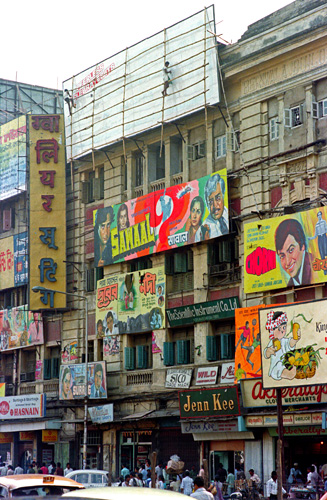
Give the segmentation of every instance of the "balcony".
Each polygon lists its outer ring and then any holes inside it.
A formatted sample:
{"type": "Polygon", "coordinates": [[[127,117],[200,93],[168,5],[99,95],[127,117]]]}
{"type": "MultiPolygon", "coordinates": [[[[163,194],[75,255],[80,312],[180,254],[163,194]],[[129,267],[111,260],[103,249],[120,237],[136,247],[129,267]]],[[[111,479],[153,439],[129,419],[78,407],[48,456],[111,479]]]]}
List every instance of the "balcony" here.
{"type": "Polygon", "coordinates": [[[164,189],[165,189],[165,179],[160,179],[155,181],[154,181],[150,183],[150,191],[153,192],[158,191],[164,189]]]}
{"type": "Polygon", "coordinates": [[[143,196],[144,191],[143,186],[138,186],[134,188],[134,194],[136,198],[139,197],[143,196]]]}
{"type": "Polygon", "coordinates": [[[22,395],[32,394],[36,394],[36,384],[34,383],[27,383],[29,384],[20,385],[19,394],[22,395]]]}
{"type": "Polygon", "coordinates": [[[238,262],[233,262],[231,263],[222,263],[217,265],[213,265],[209,266],[209,275],[205,275],[204,278],[207,277],[207,279],[209,286],[219,286],[223,285],[237,282],[241,280],[241,268],[238,262]]]}
{"type": "Polygon", "coordinates": [[[172,185],[178,185],[182,183],[183,183],[183,172],[179,172],[179,173],[173,175],[172,178],[172,185]]]}
{"type": "Polygon", "coordinates": [[[52,397],[58,397],[59,391],[59,380],[52,380],[54,379],[48,381],[44,381],[43,386],[43,392],[47,394],[47,396],[52,397]]]}
{"type": "Polygon", "coordinates": [[[153,376],[152,370],[151,372],[135,372],[126,374],[126,386],[134,386],[147,385],[152,384],[153,376]]]}

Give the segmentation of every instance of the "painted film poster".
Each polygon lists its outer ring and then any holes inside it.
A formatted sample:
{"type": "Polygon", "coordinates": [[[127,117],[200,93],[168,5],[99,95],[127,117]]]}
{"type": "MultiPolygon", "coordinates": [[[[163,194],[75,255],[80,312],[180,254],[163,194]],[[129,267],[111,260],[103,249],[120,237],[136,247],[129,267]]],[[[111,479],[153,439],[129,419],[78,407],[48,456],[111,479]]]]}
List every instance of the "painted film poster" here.
{"type": "Polygon", "coordinates": [[[229,230],[228,209],[227,176],[226,168],[209,176],[154,192],[118,205],[102,208],[94,212],[94,244],[95,264],[99,267],[163,251],[228,234],[229,230]]]}
{"type": "Polygon", "coordinates": [[[293,387],[326,383],[327,357],[327,329],[326,314],[327,300],[322,300],[303,303],[297,303],[268,307],[259,311],[261,342],[262,376],[264,388],[285,387],[293,387]]]}
{"type": "Polygon", "coordinates": [[[41,313],[31,312],[26,309],[27,306],[20,306],[0,311],[0,351],[4,351],[32,345],[44,344],[43,322],[41,313]]]}
{"type": "Polygon", "coordinates": [[[166,287],[164,270],[164,266],[160,266],[155,268],[124,274],[114,275],[98,281],[97,286],[96,316],[97,338],[112,336],[124,333],[133,333],[142,332],[165,328],[165,292],[166,287]]]}
{"type": "Polygon", "coordinates": [[[261,356],[260,347],[261,341],[259,323],[259,308],[272,307],[279,307],[270,304],[267,306],[263,304],[254,306],[235,309],[235,384],[241,380],[261,377],[262,373],[261,368],[261,356]]]}
{"type": "Polygon", "coordinates": [[[21,191],[26,189],[26,116],[22,116],[0,126],[0,201],[16,195],[21,191]]]}
{"type": "Polygon", "coordinates": [[[245,225],[245,251],[244,288],[246,293],[317,283],[327,282],[327,206],[291,215],[267,219],[245,225]]]}
{"type": "MultiPolygon", "coordinates": [[[[59,400],[66,400],[77,399],[85,397],[85,372],[86,364],[81,364],[61,365],[60,369],[59,388],[59,400]]],[[[107,398],[106,371],[106,367],[105,362],[99,362],[95,363],[88,363],[88,395],[89,399],[107,398]]]]}
{"type": "Polygon", "coordinates": [[[12,288],[17,285],[22,285],[27,283],[28,271],[28,232],[24,232],[7,238],[0,239],[0,289],[12,288]]]}

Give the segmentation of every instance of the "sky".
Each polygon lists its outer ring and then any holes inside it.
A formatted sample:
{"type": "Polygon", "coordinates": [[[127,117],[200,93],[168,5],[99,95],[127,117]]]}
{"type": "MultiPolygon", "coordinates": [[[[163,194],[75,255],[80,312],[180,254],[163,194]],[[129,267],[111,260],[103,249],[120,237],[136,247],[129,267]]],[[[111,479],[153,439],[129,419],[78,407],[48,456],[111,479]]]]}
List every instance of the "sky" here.
{"type": "MultiPolygon", "coordinates": [[[[15,2],[5,1],[1,7],[1,33],[2,47],[0,59],[0,78],[52,88],[62,88],[62,82],[124,49],[211,5],[212,1],[205,3],[201,0],[114,0],[94,0],[90,1],[58,0],[48,3],[43,0],[16,0],[15,2]]],[[[216,33],[229,42],[236,42],[245,31],[249,25],[290,3],[293,0],[275,0],[271,2],[264,0],[229,0],[222,2],[215,2],[216,33]]]]}

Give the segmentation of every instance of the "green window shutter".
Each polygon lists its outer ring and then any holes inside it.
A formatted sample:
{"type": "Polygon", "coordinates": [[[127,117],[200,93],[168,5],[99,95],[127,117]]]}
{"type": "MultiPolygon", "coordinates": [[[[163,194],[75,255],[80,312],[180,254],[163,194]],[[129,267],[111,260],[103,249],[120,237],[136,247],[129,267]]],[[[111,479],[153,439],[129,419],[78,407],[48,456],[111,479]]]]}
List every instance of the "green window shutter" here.
{"type": "Polygon", "coordinates": [[[103,279],[104,275],[104,272],[103,267],[96,267],[95,271],[95,275],[96,283],[98,282],[96,281],[103,279]]]}
{"type": "Polygon", "coordinates": [[[175,364],[174,355],[174,343],[172,342],[164,342],[163,345],[163,362],[164,366],[172,366],[175,364]]]}
{"type": "Polygon", "coordinates": [[[193,271],[194,267],[193,262],[193,252],[192,250],[188,250],[187,255],[187,271],[193,271]]]}
{"type": "Polygon", "coordinates": [[[229,348],[228,355],[228,359],[234,359],[235,357],[235,334],[231,334],[228,336],[229,342],[229,348]]]}
{"type": "Polygon", "coordinates": [[[135,368],[135,348],[131,347],[125,347],[124,351],[124,355],[125,369],[128,370],[134,370],[135,368]]]}
{"type": "Polygon", "coordinates": [[[44,371],[43,376],[44,380],[50,380],[51,378],[51,360],[49,359],[45,359],[44,362],[44,371]]]}
{"type": "Polygon", "coordinates": [[[220,334],[221,352],[221,358],[222,360],[226,359],[230,359],[230,339],[229,341],[230,336],[227,334],[222,334],[221,336],[220,334]]]}
{"type": "Polygon", "coordinates": [[[148,368],[148,346],[144,345],[141,345],[137,346],[137,367],[140,369],[144,369],[148,368]]]}
{"type": "Polygon", "coordinates": [[[207,336],[206,339],[206,353],[207,361],[217,361],[218,359],[218,341],[217,343],[218,337],[216,336],[207,336]]]}
{"type": "Polygon", "coordinates": [[[186,364],[190,363],[190,341],[188,340],[177,340],[176,344],[177,346],[177,364],[186,364]]]}
{"type": "Polygon", "coordinates": [[[51,358],[51,378],[59,378],[59,366],[60,361],[59,358],[51,358]]]}
{"type": "Polygon", "coordinates": [[[174,272],[177,273],[183,273],[187,272],[187,252],[185,253],[175,253],[174,256],[174,272]]]}
{"type": "Polygon", "coordinates": [[[170,255],[165,255],[165,274],[170,275],[174,274],[174,255],[172,254],[170,255]]]}

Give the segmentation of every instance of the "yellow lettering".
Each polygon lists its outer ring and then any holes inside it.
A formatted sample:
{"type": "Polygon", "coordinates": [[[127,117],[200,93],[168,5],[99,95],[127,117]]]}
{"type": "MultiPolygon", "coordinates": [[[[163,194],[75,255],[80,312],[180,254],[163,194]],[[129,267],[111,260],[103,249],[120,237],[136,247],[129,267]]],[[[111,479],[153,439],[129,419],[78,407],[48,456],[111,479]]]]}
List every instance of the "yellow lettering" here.
{"type": "Polygon", "coordinates": [[[187,404],[186,402],[183,407],[185,412],[189,412],[190,410],[190,396],[186,396],[187,400],[187,404]]]}
{"type": "Polygon", "coordinates": [[[204,411],[209,411],[209,402],[208,401],[204,401],[204,411]]]}
{"type": "Polygon", "coordinates": [[[134,240],[134,248],[136,248],[140,246],[140,239],[138,227],[139,225],[137,224],[133,226],[134,240]]]}
{"type": "Polygon", "coordinates": [[[120,253],[124,253],[126,251],[125,240],[125,230],[119,232],[119,241],[120,253]]]}
{"type": "Polygon", "coordinates": [[[197,411],[203,411],[203,409],[202,402],[198,402],[197,407],[197,411]]]}
{"type": "Polygon", "coordinates": [[[222,409],[221,405],[219,399],[220,401],[220,394],[213,394],[213,398],[214,410],[218,410],[221,411],[222,409]]]}
{"type": "Polygon", "coordinates": [[[118,234],[117,228],[113,228],[111,231],[111,239],[112,251],[112,255],[113,257],[119,254],[119,245],[118,234]]]}
{"type": "Polygon", "coordinates": [[[154,232],[151,232],[150,221],[150,213],[148,213],[145,215],[146,221],[147,230],[148,236],[148,241],[155,241],[155,237],[154,232]]]}
{"type": "Polygon", "coordinates": [[[234,401],[233,400],[229,400],[229,409],[233,410],[234,408],[234,401]]]}
{"type": "Polygon", "coordinates": [[[226,410],[228,405],[227,406],[227,402],[225,399],[222,403],[223,410],[226,410]]]}
{"type": "Polygon", "coordinates": [[[146,230],[145,221],[143,221],[140,223],[141,235],[141,244],[143,245],[147,243],[147,235],[146,230]]]}
{"type": "Polygon", "coordinates": [[[192,407],[192,411],[195,412],[196,410],[196,404],[194,401],[191,406],[192,407]]]}
{"type": "Polygon", "coordinates": [[[133,239],[133,227],[131,226],[124,231],[125,234],[126,250],[127,251],[134,248],[133,239]]]}

